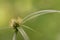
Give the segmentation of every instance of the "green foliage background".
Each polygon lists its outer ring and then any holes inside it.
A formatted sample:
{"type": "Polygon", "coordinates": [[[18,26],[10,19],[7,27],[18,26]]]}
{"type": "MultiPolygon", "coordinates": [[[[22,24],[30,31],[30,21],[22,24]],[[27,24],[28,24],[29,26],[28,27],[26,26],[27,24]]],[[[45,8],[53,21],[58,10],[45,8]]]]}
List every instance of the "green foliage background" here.
{"type": "MultiPolygon", "coordinates": [[[[0,40],[12,40],[13,32],[14,34],[13,29],[2,29],[5,28],[9,27],[9,21],[13,16],[13,18],[19,16],[23,19],[24,17],[33,12],[35,12],[41,10],[49,9],[56,10],[60,10],[60,0],[0,0],[0,40]]],[[[27,25],[37,31],[38,32],[34,32],[25,28],[24,29],[27,33],[30,39],[31,40],[60,40],[60,14],[58,13],[52,14],[54,13],[50,14],[47,14],[37,17],[26,22],[25,25],[27,25]]],[[[23,40],[23,39],[20,33],[18,33],[17,38],[17,40],[23,40]]]]}

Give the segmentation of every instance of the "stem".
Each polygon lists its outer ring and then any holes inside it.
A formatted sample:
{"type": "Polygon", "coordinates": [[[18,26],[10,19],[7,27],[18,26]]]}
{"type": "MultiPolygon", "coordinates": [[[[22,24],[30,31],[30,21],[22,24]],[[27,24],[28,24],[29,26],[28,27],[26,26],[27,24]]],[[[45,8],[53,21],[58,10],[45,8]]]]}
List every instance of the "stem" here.
{"type": "Polygon", "coordinates": [[[28,26],[24,25],[21,25],[24,27],[34,32],[35,32],[37,31],[28,26]]]}
{"type": "Polygon", "coordinates": [[[25,40],[29,40],[29,38],[25,31],[24,32],[23,28],[20,27],[20,28],[21,29],[17,28],[19,32],[20,32],[24,39],[25,40]]]}
{"type": "Polygon", "coordinates": [[[16,29],[15,32],[13,36],[13,39],[11,40],[16,40],[17,34],[18,31],[16,29]]]}
{"type": "Polygon", "coordinates": [[[39,11],[32,13],[24,18],[23,20],[23,24],[24,23],[27,21],[40,15],[44,15],[44,14],[56,12],[60,13],[60,11],[56,10],[41,10],[43,11],[39,11]]]}

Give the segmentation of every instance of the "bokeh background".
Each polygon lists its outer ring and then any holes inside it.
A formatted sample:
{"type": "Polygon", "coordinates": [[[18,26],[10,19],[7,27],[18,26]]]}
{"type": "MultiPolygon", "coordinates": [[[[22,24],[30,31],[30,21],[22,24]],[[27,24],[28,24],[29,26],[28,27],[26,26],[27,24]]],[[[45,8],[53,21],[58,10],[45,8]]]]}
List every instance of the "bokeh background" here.
{"type": "MultiPolygon", "coordinates": [[[[32,14],[30,13],[35,12],[41,10],[46,10],[50,9],[55,10],[60,10],[60,0],[0,0],[0,40],[12,40],[13,33],[14,33],[13,29],[5,29],[3,28],[8,28],[9,26],[9,21],[11,18],[15,18],[19,16],[23,19],[23,18],[29,14],[32,14]]],[[[38,32],[34,32],[23,27],[26,32],[28,35],[30,39],[31,40],[60,40],[60,14],[58,13],[52,14],[54,13],[50,14],[47,14],[39,16],[26,22],[24,25],[26,25],[37,31],[38,32]]],[[[18,33],[17,38],[17,40],[23,40],[23,38],[20,33],[18,33]]]]}

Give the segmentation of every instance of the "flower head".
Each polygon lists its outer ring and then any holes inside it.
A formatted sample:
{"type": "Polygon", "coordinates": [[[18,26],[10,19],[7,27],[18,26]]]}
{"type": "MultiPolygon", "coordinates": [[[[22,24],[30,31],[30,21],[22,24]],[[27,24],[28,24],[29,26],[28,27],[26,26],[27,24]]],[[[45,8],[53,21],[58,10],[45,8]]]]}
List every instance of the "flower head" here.
{"type": "Polygon", "coordinates": [[[14,19],[10,19],[12,20],[8,23],[10,23],[10,26],[14,28],[19,27],[22,21],[23,20],[19,17],[16,19],[12,18],[14,19]]]}

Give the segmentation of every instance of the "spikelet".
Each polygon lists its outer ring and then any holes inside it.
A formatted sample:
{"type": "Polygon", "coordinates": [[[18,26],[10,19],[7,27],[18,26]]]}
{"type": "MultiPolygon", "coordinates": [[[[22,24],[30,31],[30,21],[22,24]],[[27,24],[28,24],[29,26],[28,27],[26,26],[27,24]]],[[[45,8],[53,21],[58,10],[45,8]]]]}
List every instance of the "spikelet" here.
{"type": "Polygon", "coordinates": [[[22,21],[23,20],[19,17],[16,19],[14,19],[14,18],[9,21],[11,22],[9,22],[11,27],[14,28],[19,27],[22,21]]]}
{"type": "Polygon", "coordinates": [[[22,23],[22,19],[19,17],[18,17],[16,22],[20,24],[22,23]]]}

